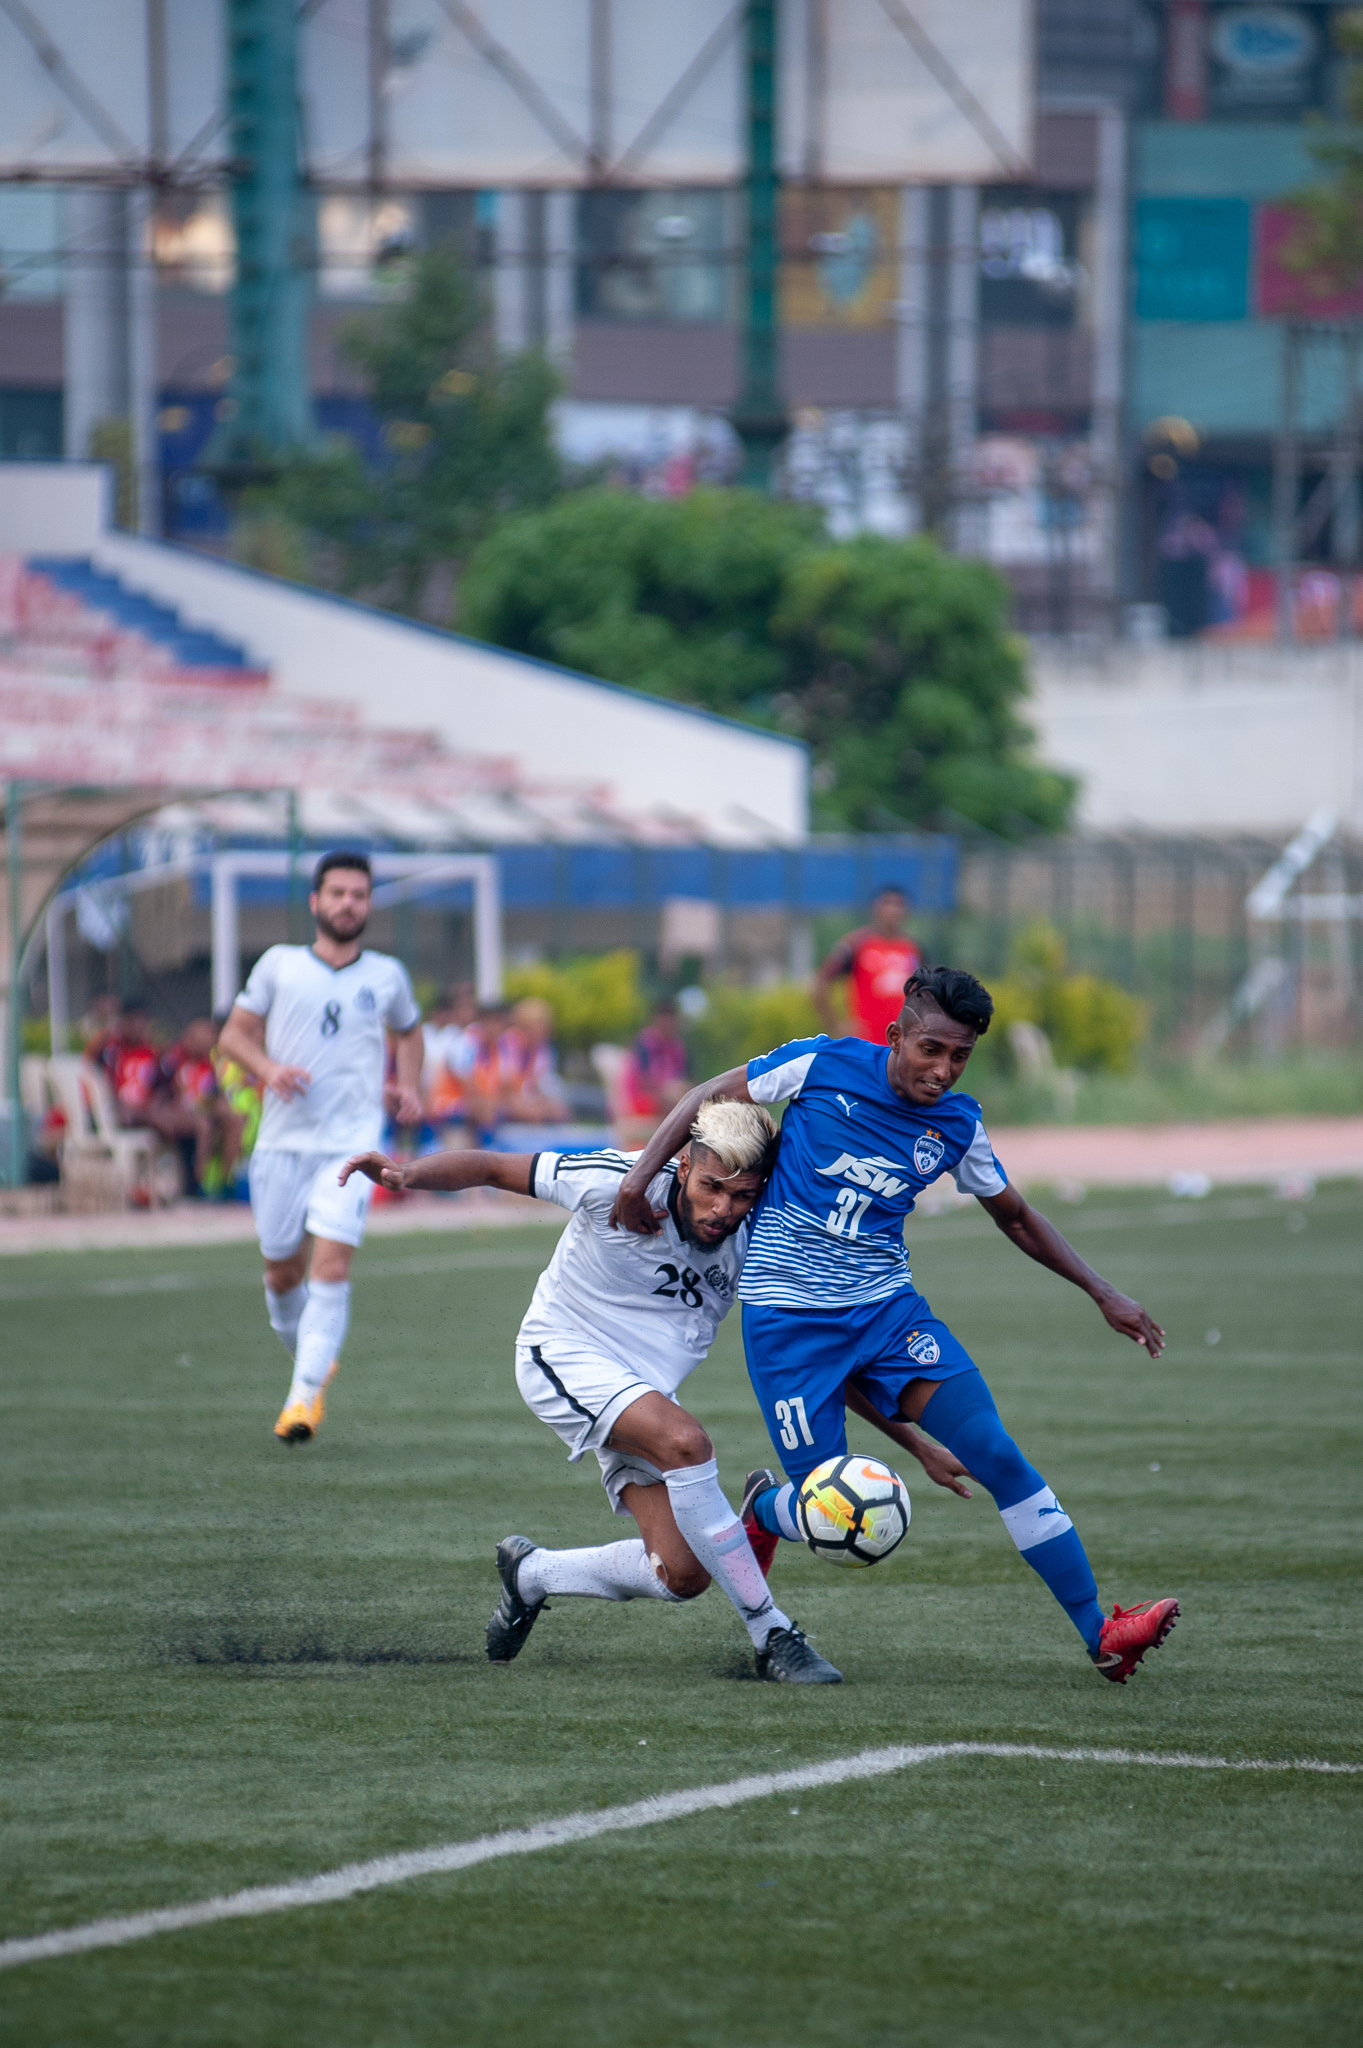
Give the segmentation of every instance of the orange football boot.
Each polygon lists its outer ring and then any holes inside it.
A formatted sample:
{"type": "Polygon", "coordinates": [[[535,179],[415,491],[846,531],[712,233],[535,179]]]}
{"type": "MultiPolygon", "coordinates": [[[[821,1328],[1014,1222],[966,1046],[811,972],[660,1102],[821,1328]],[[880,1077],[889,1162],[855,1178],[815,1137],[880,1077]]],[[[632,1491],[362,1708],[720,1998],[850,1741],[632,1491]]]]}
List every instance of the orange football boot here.
{"type": "Polygon", "coordinates": [[[273,1433],[280,1442],[291,1444],[310,1440],[321,1427],[326,1411],[325,1393],[338,1368],[338,1360],[333,1360],[323,1383],[311,1399],[301,1399],[288,1402],[275,1423],[273,1433]]]}

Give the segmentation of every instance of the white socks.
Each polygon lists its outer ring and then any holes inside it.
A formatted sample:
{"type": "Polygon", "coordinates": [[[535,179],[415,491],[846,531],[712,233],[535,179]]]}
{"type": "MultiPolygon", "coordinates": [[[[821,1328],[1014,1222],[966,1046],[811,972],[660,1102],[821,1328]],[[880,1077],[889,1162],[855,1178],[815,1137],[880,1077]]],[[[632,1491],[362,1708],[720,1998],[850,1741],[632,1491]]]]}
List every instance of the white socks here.
{"type": "Polygon", "coordinates": [[[619,1601],[645,1597],[673,1601],[680,1599],[666,1587],[645,1551],[642,1541],[636,1538],[605,1546],[567,1550],[536,1549],[519,1565],[516,1581],[521,1598],[531,1605],[552,1595],[593,1597],[619,1601]]]}
{"type": "MultiPolygon", "coordinates": [[[[789,1617],[776,1607],[742,1525],[718,1484],[716,1460],[698,1466],[682,1468],[663,1474],[679,1531],[700,1564],[729,1597],[756,1648],[762,1648],[772,1630],[791,1627],[789,1617]]],[[[550,1596],[584,1596],[620,1601],[644,1597],[676,1601],[681,1597],[667,1588],[639,1538],[606,1546],[568,1550],[536,1549],[522,1561],[516,1577],[521,1598],[531,1605],[550,1596]]]]}
{"type": "Polygon", "coordinates": [[[267,1311],[270,1324],[291,1357],[295,1356],[299,1323],[308,1298],[308,1285],[305,1280],[287,1292],[277,1293],[266,1284],[265,1291],[267,1311]]]}
{"type": "Polygon", "coordinates": [[[787,1482],[779,1487],[772,1508],[780,1536],[791,1541],[804,1541],[794,1516],[795,1486],[787,1482]]]}
{"type": "Polygon", "coordinates": [[[790,1618],[777,1608],[741,1523],[719,1486],[715,1458],[701,1465],[674,1469],[663,1474],[677,1527],[699,1563],[728,1595],[756,1648],[762,1648],[772,1630],[791,1627],[790,1618]]]}
{"type": "Polygon", "coordinates": [[[327,1282],[312,1280],[306,1286],[307,1299],[298,1324],[293,1381],[289,1400],[312,1399],[326,1382],[332,1363],[339,1355],[347,1330],[351,1282],[327,1282]]]}

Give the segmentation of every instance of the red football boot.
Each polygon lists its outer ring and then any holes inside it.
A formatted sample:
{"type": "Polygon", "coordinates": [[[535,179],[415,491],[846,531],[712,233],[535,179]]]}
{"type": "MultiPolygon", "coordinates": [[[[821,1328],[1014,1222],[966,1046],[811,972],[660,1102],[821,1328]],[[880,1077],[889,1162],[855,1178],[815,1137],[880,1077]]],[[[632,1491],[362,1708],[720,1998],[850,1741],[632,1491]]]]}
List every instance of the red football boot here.
{"type": "Polygon", "coordinates": [[[1140,1663],[1148,1650],[1160,1647],[1172,1629],[1180,1613],[1178,1600],[1167,1598],[1141,1604],[1127,1611],[1114,1604],[1113,1614],[1103,1622],[1094,1662],[1102,1676],[1123,1685],[1140,1663]]]}
{"type": "Polygon", "coordinates": [[[781,1539],[760,1525],[752,1511],[752,1503],[756,1497],[779,1483],[772,1472],[765,1468],[756,1468],[748,1474],[740,1510],[741,1522],[764,1576],[768,1576],[781,1539]]]}

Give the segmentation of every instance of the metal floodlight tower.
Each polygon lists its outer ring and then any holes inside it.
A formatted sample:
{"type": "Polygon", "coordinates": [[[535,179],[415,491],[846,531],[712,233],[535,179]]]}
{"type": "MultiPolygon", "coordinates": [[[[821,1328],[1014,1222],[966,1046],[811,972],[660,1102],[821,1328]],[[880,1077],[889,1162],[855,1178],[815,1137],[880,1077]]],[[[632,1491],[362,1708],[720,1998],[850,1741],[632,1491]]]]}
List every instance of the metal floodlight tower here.
{"type": "Polygon", "coordinates": [[[769,489],[774,456],[786,436],[788,422],[781,394],[778,297],[779,281],[778,248],[780,176],[777,161],[777,0],[748,0],[745,11],[747,131],[747,256],[742,346],[742,385],[731,419],[744,448],[742,482],[758,489],[769,489]]]}
{"type": "Polygon", "coordinates": [[[234,408],[219,441],[219,467],[248,471],[311,438],[307,365],[307,330],[313,238],[302,175],[298,88],[298,0],[227,0],[228,101],[232,162],[232,206],[238,257],[229,313],[229,348],[235,367],[228,392],[234,408]]]}

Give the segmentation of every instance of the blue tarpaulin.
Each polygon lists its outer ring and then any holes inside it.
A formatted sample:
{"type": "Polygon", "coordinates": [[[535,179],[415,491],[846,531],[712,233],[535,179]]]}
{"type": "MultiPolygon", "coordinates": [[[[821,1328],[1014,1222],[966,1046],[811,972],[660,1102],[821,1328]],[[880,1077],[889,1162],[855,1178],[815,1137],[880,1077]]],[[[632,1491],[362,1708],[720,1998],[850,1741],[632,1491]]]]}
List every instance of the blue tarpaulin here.
{"type": "MultiPolygon", "coordinates": [[[[658,909],[669,897],[704,899],[732,911],[783,911],[796,915],[857,910],[883,885],[900,886],[922,913],[949,913],[955,906],[958,872],[958,842],[945,835],[919,834],[812,840],[794,849],[729,850],[710,846],[536,845],[491,849],[500,871],[503,904],[506,911],[658,909]]],[[[243,903],[284,903],[288,893],[285,878],[241,876],[238,899],[243,903]]],[[[86,881],[119,873],[125,862],[116,841],[90,858],[79,879],[86,881]]],[[[423,891],[417,902],[428,907],[465,904],[472,897],[469,884],[449,883],[423,891]]],[[[300,851],[300,870],[306,879],[322,845],[300,851]]],[[[209,899],[208,875],[194,877],[195,900],[202,906],[209,899]]],[[[141,865],[134,844],[128,865],[141,865]]]]}

